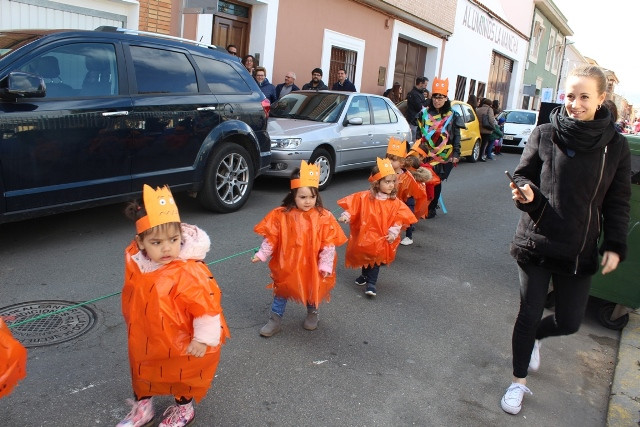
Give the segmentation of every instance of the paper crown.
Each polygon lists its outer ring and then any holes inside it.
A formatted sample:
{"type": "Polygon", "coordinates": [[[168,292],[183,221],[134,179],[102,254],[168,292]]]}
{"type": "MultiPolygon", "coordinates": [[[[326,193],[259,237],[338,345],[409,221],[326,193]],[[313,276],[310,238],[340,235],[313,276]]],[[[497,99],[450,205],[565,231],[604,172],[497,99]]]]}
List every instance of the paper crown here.
{"type": "Polygon", "coordinates": [[[290,188],[294,189],[302,187],[313,187],[318,188],[320,175],[319,170],[319,166],[312,163],[310,164],[303,160],[302,159],[300,167],[300,178],[292,179],[291,181],[290,188]]]}
{"type": "Polygon", "coordinates": [[[138,234],[162,224],[174,222],[180,222],[179,213],[171,192],[168,186],[159,187],[155,190],[146,183],[143,187],[143,197],[144,207],[147,215],[141,218],[136,221],[136,229],[138,234]]]}
{"type": "Polygon", "coordinates": [[[378,157],[377,160],[377,164],[379,171],[374,175],[369,177],[369,182],[375,182],[380,180],[385,177],[396,173],[389,159],[382,159],[378,157]]]}
{"type": "Polygon", "coordinates": [[[433,82],[432,87],[432,94],[441,94],[447,96],[448,96],[448,78],[444,80],[439,79],[436,77],[433,82]]]}
{"type": "Polygon", "coordinates": [[[388,144],[387,150],[387,154],[394,155],[398,157],[405,158],[407,154],[406,143],[405,141],[401,141],[391,137],[388,144]]]}
{"type": "Polygon", "coordinates": [[[409,155],[416,154],[417,154],[422,157],[426,157],[428,156],[425,150],[420,147],[421,143],[421,139],[417,139],[414,143],[411,148],[409,155]]]}

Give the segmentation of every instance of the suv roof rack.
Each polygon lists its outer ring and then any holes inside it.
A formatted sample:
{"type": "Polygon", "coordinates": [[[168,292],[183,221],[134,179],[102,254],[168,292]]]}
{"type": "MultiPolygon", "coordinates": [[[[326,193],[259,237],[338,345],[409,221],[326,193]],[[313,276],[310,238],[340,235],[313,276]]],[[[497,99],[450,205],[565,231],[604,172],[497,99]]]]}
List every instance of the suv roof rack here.
{"type": "Polygon", "coordinates": [[[150,32],[124,28],[111,26],[100,26],[95,29],[95,31],[106,32],[116,32],[130,34],[136,34],[140,35],[149,36],[162,39],[173,40],[213,49],[219,49],[219,47],[214,45],[179,37],[156,33],[150,32]]]}

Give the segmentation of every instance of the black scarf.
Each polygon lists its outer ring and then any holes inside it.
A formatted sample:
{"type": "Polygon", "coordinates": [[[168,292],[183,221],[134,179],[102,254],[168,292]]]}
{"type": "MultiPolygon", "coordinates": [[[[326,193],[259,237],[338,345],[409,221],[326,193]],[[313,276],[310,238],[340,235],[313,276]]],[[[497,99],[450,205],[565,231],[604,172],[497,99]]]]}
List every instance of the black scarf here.
{"type": "Polygon", "coordinates": [[[609,111],[606,107],[602,107],[597,110],[594,119],[585,121],[574,119],[568,116],[564,106],[559,106],[554,108],[550,115],[550,121],[555,130],[554,135],[554,142],[565,152],[571,157],[575,156],[575,152],[585,152],[602,149],[605,146],[615,137],[616,131],[609,111]]]}

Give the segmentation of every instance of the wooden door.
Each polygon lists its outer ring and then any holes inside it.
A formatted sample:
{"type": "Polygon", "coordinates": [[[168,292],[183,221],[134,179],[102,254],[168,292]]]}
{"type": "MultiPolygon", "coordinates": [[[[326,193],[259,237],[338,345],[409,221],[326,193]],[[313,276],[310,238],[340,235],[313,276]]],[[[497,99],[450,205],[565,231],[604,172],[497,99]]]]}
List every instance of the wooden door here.
{"type": "Polygon", "coordinates": [[[398,39],[397,49],[394,73],[394,81],[386,83],[387,88],[392,87],[393,83],[397,81],[402,85],[404,97],[414,87],[416,78],[424,76],[427,51],[426,47],[417,44],[404,39],[398,39]]]}
{"type": "Polygon", "coordinates": [[[487,87],[487,97],[493,100],[497,99],[501,109],[505,109],[508,101],[508,95],[513,67],[513,60],[510,59],[493,51],[491,65],[487,87]]]}
{"type": "Polygon", "coordinates": [[[241,20],[215,15],[213,23],[212,44],[225,48],[230,44],[236,45],[239,58],[247,54],[248,54],[249,31],[249,27],[248,23],[241,20]]]}

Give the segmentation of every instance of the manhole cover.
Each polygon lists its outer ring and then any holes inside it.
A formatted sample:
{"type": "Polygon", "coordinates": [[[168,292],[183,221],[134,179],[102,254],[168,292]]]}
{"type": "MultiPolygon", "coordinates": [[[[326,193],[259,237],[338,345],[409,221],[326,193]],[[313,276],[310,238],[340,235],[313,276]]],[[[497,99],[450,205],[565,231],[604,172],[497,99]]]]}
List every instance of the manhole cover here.
{"type": "Polygon", "coordinates": [[[0,315],[8,326],[14,337],[26,347],[35,347],[56,344],[79,337],[91,329],[95,322],[96,316],[94,311],[85,306],[77,306],[77,303],[62,301],[31,301],[0,308],[0,315]]]}

